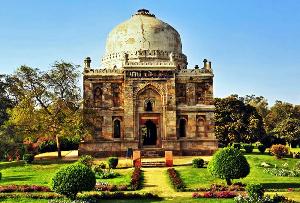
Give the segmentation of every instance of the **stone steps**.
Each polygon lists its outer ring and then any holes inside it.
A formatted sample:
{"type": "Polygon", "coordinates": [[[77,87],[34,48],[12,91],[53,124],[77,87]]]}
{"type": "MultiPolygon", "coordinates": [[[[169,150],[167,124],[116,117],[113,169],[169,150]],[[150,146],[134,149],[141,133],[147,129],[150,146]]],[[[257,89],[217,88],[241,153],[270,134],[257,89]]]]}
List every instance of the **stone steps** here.
{"type": "Polygon", "coordinates": [[[146,161],[142,161],[142,167],[165,167],[166,165],[164,161],[156,161],[150,162],[146,161]]]}
{"type": "Polygon", "coordinates": [[[142,158],[157,158],[164,157],[164,151],[160,148],[145,148],[147,149],[143,149],[142,148],[141,153],[142,158]]]}

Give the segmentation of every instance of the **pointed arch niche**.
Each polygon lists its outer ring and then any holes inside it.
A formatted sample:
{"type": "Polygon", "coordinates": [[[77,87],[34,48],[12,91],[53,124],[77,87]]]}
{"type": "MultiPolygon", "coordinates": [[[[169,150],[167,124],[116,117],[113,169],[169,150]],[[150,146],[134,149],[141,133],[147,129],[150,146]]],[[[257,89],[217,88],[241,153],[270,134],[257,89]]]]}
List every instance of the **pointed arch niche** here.
{"type": "Polygon", "coordinates": [[[196,136],[202,138],[206,138],[207,136],[207,126],[206,117],[203,115],[204,116],[200,115],[202,116],[197,116],[196,122],[197,120],[196,136]]]}

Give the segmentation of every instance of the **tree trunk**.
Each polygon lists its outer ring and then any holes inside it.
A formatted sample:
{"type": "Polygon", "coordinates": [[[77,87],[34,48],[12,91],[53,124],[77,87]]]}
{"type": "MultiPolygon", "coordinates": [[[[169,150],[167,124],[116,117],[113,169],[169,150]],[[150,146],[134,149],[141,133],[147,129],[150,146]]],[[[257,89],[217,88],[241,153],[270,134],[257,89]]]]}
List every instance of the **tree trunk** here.
{"type": "Polygon", "coordinates": [[[57,147],[58,159],[61,159],[62,158],[61,154],[60,141],[59,137],[57,134],[56,137],[57,147]]]}
{"type": "Polygon", "coordinates": [[[231,179],[230,178],[226,178],[227,185],[232,185],[231,179]]]}

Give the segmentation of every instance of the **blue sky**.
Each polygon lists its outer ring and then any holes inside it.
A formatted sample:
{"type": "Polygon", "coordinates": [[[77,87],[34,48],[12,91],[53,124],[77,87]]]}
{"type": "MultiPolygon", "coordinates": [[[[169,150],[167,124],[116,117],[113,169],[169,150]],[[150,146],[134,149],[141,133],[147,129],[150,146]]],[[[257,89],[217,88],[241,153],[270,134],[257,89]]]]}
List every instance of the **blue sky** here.
{"type": "Polygon", "coordinates": [[[215,76],[214,89],[216,97],[224,97],[231,94],[244,95],[248,94],[263,95],[272,105],[276,99],[296,104],[300,104],[300,0],[212,0],[208,1],[192,0],[181,1],[177,0],[152,1],[146,0],[95,1],[89,0],[51,0],[46,1],[34,0],[19,1],[15,0],[1,0],[0,5],[0,73],[11,73],[18,67],[24,64],[46,70],[56,60],[62,59],[81,65],[84,58],[90,56],[94,67],[100,67],[100,60],[104,51],[106,36],[113,27],[127,19],[140,8],[147,8],[159,18],[173,26],[181,35],[183,46],[183,52],[187,55],[190,68],[197,64],[202,64],[203,59],[207,58],[212,61],[215,76]]]}

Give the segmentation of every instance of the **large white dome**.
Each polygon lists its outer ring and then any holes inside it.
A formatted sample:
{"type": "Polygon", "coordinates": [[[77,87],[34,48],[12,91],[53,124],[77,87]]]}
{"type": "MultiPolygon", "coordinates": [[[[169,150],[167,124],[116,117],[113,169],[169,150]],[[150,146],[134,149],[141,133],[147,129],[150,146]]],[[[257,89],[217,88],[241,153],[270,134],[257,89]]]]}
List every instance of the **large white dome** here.
{"type": "Polygon", "coordinates": [[[107,39],[106,44],[105,54],[102,60],[102,64],[106,67],[121,67],[122,61],[124,59],[124,55],[128,53],[129,60],[135,58],[137,54],[142,52],[147,53],[146,55],[153,59],[155,54],[156,56],[158,52],[160,56],[164,55],[167,60],[169,55],[173,54],[175,58],[186,61],[186,57],[182,53],[182,46],[180,36],[178,32],[174,28],[168,24],[158,19],[152,14],[150,14],[148,10],[141,9],[128,20],[120,24],[113,29],[109,34],[107,39]]]}

